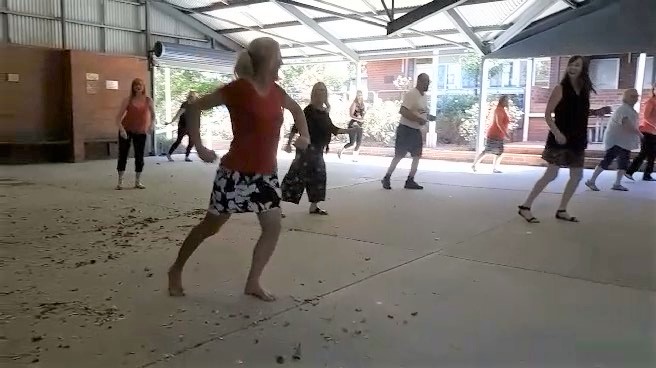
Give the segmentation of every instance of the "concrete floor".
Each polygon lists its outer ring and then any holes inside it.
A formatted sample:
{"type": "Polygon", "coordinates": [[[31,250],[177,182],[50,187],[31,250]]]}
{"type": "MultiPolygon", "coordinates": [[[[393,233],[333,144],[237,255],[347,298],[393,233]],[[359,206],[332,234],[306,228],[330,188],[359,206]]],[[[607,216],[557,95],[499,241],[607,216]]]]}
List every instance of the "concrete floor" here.
{"type": "MultiPolygon", "coordinates": [[[[541,172],[541,168],[504,167],[505,174],[488,174],[490,167],[481,167],[479,174],[468,173],[468,164],[423,161],[417,180],[427,186],[423,192],[400,190],[410,162],[401,163],[391,193],[380,188],[379,180],[389,160],[385,158],[362,157],[358,164],[328,155],[329,191],[325,207],[332,216],[309,217],[306,205],[285,207],[284,231],[264,281],[280,297],[276,303],[264,303],[241,295],[252,247],[259,230],[254,215],[235,216],[218,236],[209,239],[191,260],[184,276],[188,297],[172,299],[166,295],[166,271],[187,231],[204,213],[215,166],[200,163],[166,162],[160,158],[148,159],[144,180],[149,189],[114,191],[114,162],[2,167],[0,199],[4,212],[1,238],[0,367],[272,367],[281,364],[297,367],[656,367],[656,184],[642,182],[626,183],[630,193],[609,192],[614,173],[602,173],[597,194],[581,188],[571,204],[571,213],[581,218],[581,224],[558,222],[552,218],[567,176],[565,172],[534,205],[534,213],[544,222],[530,225],[516,215],[516,208],[541,172]],[[297,345],[301,347],[300,361],[291,359],[297,345]]],[[[280,153],[281,176],[289,165],[290,156],[280,153]]]]}

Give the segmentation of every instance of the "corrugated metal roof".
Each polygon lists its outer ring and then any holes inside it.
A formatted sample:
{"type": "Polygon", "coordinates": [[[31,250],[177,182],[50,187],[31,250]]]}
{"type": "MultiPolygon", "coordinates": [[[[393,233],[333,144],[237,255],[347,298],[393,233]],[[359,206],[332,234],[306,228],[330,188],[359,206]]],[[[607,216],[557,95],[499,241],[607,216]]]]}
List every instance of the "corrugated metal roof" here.
{"type": "MultiPolygon", "coordinates": [[[[322,28],[357,52],[364,53],[376,50],[388,50],[414,48],[424,51],[433,47],[437,49],[449,45],[454,47],[453,42],[468,45],[466,37],[458,33],[451,21],[442,13],[437,13],[422,20],[395,36],[387,37],[386,24],[389,20],[380,0],[295,0],[300,11],[317,22],[322,28]],[[353,19],[344,19],[355,17],[382,24],[377,26],[353,19]],[[309,9],[302,5],[314,7],[309,9]]],[[[272,37],[281,43],[283,57],[300,57],[307,55],[327,54],[326,50],[339,54],[339,49],[331,45],[310,27],[302,23],[280,5],[272,1],[244,0],[163,0],[192,12],[197,8],[205,7],[207,17],[197,13],[192,15],[214,29],[245,46],[253,39],[267,35],[272,37]],[[214,10],[206,10],[214,5],[214,10]]],[[[459,5],[456,10],[470,27],[475,27],[477,35],[484,41],[491,41],[510,26],[521,10],[529,6],[531,0],[471,0],[472,4],[459,5]]],[[[427,4],[431,0],[396,0],[394,14],[396,19],[417,7],[427,4]]],[[[564,2],[559,2],[537,19],[568,9],[564,2]]],[[[389,8],[392,2],[386,1],[389,8]]]]}

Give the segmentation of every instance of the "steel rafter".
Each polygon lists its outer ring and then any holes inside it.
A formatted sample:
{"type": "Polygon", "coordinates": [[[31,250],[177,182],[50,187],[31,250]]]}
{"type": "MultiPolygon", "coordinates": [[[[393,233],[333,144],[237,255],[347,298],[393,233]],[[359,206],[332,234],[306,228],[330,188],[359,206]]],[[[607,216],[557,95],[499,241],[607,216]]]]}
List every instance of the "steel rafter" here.
{"type": "Polygon", "coordinates": [[[270,1],[279,6],[308,27],[310,28],[330,44],[334,46],[342,52],[344,56],[356,62],[359,60],[358,54],[352,50],[340,40],[321,27],[318,23],[294,6],[282,1],[272,0],[270,1]]]}
{"type": "Polygon", "coordinates": [[[519,15],[513,24],[493,41],[491,49],[494,51],[498,50],[532,23],[536,18],[561,0],[533,0],[533,3],[527,6],[523,12],[519,15]]]}
{"type": "Polygon", "coordinates": [[[429,3],[423,5],[407,13],[400,17],[389,22],[387,26],[387,31],[388,35],[394,34],[415,24],[429,17],[450,9],[452,9],[468,1],[466,0],[434,0],[429,3]]]}
{"type": "Polygon", "coordinates": [[[483,44],[479,37],[475,34],[471,27],[469,26],[456,9],[450,9],[445,12],[446,16],[460,33],[465,36],[472,47],[478,54],[483,55],[489,53],[489,47],[483,44]]]}

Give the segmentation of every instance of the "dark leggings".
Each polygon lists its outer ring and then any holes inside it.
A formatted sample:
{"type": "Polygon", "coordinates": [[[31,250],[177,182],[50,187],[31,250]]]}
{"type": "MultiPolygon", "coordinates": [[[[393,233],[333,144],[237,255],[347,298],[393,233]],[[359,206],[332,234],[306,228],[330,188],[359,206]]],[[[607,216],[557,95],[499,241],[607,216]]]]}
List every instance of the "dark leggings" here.
{"type": "Polygon", "coordinates": [[[357,151],[359,150],[362,141],[363,133],[361,126],[360,128],[360,123],[354,120],[351,120],[348,125],[349,130],[350,129],[354,127],[354,125],[355,125],[359,126],[357,130],[349,133],[349,143],[348,143],[344,146],[344,150],[349,148],[355,144],[355,146],[354,150],[357,151]]]}
{"type": "Polygon", "coordinates": [[[654,168],[654,164],[656,156],[656,135],[647,133],[643,133],[643,138],[641,144],[641,148],[639,153],[637,157],[635,158],[627,171],[628,174],[632,175],[639,170],[645,158],[647,161],[646,167],[644,173],[644,177],[649,177],[653,172],[654,168]]]}
{"type": "Polygon", "coordinates": [[[125,139],[119,135],[119,155],[117,167],[117,172],[124,172],[126,168],[127,160],[130,148],[131,142],[134,144],[135,172],[139,173],[143,171],[144,163],[144,153],[147,134],[127,132],[127,138],[125,139]]]}
{"type": "MultiPolygon", "coordinates": [[[[181,142],[184,137],[184,136],[188,135],[188,131],[183,127],[178,127],[177,139],[176,140],[172,145],[168,153],[169,155],[173,154],[173,153],[181,143],[181,142]]],[[[189,156],[193,147],[193,142],[192,144],[191,139],[189,139],[188,144],[186,148],[186,156],[189,156]]]]}

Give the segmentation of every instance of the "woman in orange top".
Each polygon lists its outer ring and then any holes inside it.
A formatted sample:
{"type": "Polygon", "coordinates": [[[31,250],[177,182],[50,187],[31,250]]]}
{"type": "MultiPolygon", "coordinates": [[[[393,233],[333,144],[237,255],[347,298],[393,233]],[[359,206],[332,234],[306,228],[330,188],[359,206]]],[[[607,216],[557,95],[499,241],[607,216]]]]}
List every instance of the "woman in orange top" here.
{"type": "Polygon", "coordinates": [[[135,171],[136,173],[135,182],[135,188],[142,189],[146,189],[140,179],[144,164],[144,153],[147,134],[150,129],[153,125],[151,123],[155,116],[152,100],[145,93],[145,85],[142,79],[137,78],[132,81],[130,96],[125,99],[122,104],[117,119],[117,124],[119,131],[119,154],[117,167],[118,175],[118,183],[115,189],[120,190],[123,188],[123,178],[126,166],[131,143],[134,145],[135,171]]]}
{"type": "Polygon", "coordinates": [[[656,85],[653,85],[651,92],[651,97],[646,103],[643,121],[640,124],[639,129],[643,136],[641,143],[641,147],[639,155],[635,158],[627,171],[625,175],[628,179],[633,180],[633,174],[639,170],[645,158],[648,160],[643,175],[643,181],[656,181],[651,175],[654,169],[654,164],[656,156],[656,95],[655,91],[656,85]]]}
{"type": "Polygon", "coordinates": [[[278,42],[270,38],[259,38],[252,41],[245,52],[239,55],[236,68],[239,78],[189,105],[186,111],[189,134],[192,143],[196,146],[198,156],[205,162],[214,162],[217,154],[203,146],[200,137],[200,111],[225,104],[229,112],[234,136],[228,152],[222,158],[214,180],[210,203],[205,218],[193,228],[183,243],[176,260],[169,270],[169,293],[173,296],[184,296],[181,278],[184,265],[197,247],[207,238],[217,233],[233,213],[257,213],[262,232],[253,252],[252,262],[244,293],[266,301],[272,301],[276,298],[261,286],[260,277],[276,246],[281,229],[281,216],[278,178],[276,172],[276,158],[284,108],[290,111],[301,136],[296,142],[297,149],[306,149],[309,142],[308,128],[303,111],[276,82],[282,61],[278,42]]]}
{"type": "Polygon", "coordinates": [[[507,132],[509,122],[509,118],[505,109],[508,107],[508,96],[502,95],[499,100],[492,117],[492,122],[488,129],[486,139],[485,148],[476,158],[472,166],[472,170],[476,173],[476,167],[482,160],[486,154],[491,154],[496,155],[493,162],[493,173],[502,173],[497,168],[501,160],[504,150],[504,139],[511,139],[507,132]]]}

